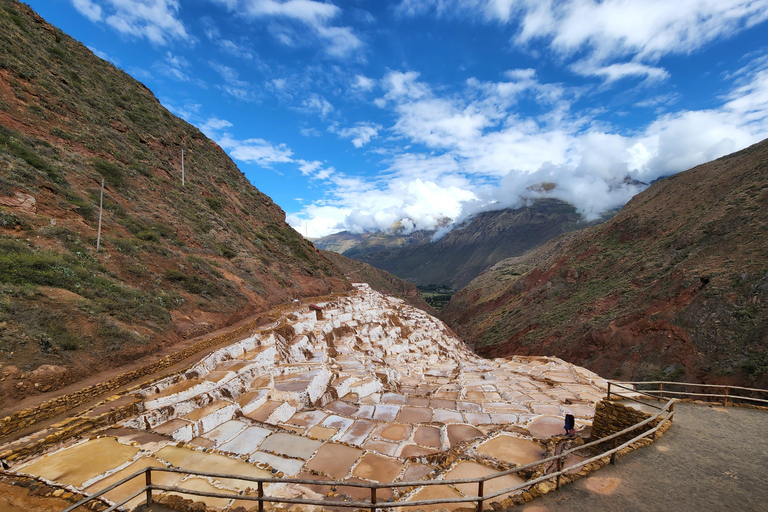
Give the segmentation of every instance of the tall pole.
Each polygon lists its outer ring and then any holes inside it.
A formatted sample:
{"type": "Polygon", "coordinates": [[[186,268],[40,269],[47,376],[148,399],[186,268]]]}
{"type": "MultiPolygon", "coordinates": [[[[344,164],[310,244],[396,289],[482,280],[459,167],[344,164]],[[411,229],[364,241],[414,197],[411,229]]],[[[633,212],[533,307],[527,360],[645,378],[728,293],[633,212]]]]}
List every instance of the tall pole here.
{"type": "Polygon", "coordinates": [[[97,239],[96,252],[98,252],[100,247],[100,243],[102,223],[103,204],[104,186],[104,179],[102,179],[101,187],[100,200],[99,218],[97,239]]]}
{"type": "Polygon", "coordinates": [[[184,161],[184,150],[182,147],[181,154],[182,176],[182,186],[186,185],[185,184],[185,180],[184,161]]]}

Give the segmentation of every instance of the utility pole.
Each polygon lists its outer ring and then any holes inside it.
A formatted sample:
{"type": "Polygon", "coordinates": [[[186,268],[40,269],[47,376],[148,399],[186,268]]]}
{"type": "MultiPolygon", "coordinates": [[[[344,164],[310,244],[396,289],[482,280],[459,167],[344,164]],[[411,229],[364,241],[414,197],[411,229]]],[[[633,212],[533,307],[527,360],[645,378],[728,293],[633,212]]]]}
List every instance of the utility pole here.
{"type": "Polygon", "coordinates": [[[99,218],[97,239],[96,252],[98,252],[100,247],[100,243],[102,223],[103,206],[104,184],[104,179],[102,179],[101,187],[100,200],[99,218]]]}

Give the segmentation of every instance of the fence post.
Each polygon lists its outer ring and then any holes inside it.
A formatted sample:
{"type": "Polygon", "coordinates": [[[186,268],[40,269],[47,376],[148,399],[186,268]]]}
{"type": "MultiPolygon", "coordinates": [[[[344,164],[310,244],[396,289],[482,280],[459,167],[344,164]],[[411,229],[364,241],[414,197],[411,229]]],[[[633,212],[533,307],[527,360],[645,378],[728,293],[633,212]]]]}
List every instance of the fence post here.
{"type": "MultiPolygon", "coordinates": [[[[615,451],[611,453],[610,462],[610,463],[615,465],[616,456],[616,452],[615,451]]],[[[618,438],[613,438],[613,449],[616,449],[618,444],[618,438]]]]}
{"type": "Polygon", "coordinates": [[[661,381],[659,384],[659,397],[662,398],[663,398],[663,384],[661,381]]]}
{"type": "Polygon", "coordinates": [[[371,491],[371,501],[372,505],[371,508],[371,512],[375,512],[376,511],[376,507],[377,499],[376,492],[377,488],[372,486],[371,491]]]}
{"type": "Polygon", "coordinates": [[[151,478],[151,471],[152,467],[148,466],[145,471],[145,483],[147,487],[146,494],[146,505],[148,506],[152,505],[153,500],[152,499],[152,491],[151,487],[152,483],[151,478]]]}
{"type": "Polygon", "coordinates": [[[482,512],[483,508],[484,483],[484,481],[482,480],[478,482],[478,497],[477,512],[482,512]]]}
{"type": "Polygon", "coordinates": [[[258,484],[258,493],[259,501],[258,508],[259,512],[263,512],[264,508],[264,501],[263,499],[264,497],[263,482],[259,481],[258,484]]]}
{"type": "Polygon", "coordinates": [[[557,473],[558,471],[556,482],[556,489],[559,490],[561,486],[561,476],[560,472],[562,471],[563,467],[563,458],[561,457],[557,459],[557,473]]]}
{"type": "Polygon", "coordinates": [[[612,382],[608,381],[607,394],[607,400],[610,400],[611,394],[611,383],[612,382]]]}
{"type": "Polygon", "coordinates": [[[729,388],[725,388],[725,395],[723,401],[723,405],[726,406],[728,405],[728,402],[729,388]]]}

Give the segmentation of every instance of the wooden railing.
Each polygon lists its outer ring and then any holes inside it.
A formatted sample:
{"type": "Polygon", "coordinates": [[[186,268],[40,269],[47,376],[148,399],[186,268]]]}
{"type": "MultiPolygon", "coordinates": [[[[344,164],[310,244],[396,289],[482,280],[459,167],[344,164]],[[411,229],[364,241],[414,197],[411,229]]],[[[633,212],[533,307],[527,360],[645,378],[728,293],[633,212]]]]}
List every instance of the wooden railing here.
{"type": "Polygon", "coordinates": [[[104,512],[111,512],[144,493],[148,506],[153,500],[153,491],[162,491],[196,496],[258,502],[259,512],[263,511],[265,502],[276,503],[316,505],[329,507],[367,508],[374,512],[378,509],[387,509],[397,507],[411,507],[442,504],[476,502],[477,511],[482,512],[484,502],[500,496],[525,490],[542,482],[554,480],[557,490],[561,485],[561,477],[567,472],[574,472],[582,467],[610,456],[611,463],[615,463],[617,453],[640,439],[653,435],[668,421],[672,420],[674,413],[674,399],[670,399],[655,415],[628,428],[597,440],[535,462],[483,477],[461,479],[379,483],[344,481],[327,481],[285,478],[261,478],[160,467],[148,467],[133,474],[67,508],[63,512],[71,512],[79,507],[144,474],[145,486],[119,502],[107,508],[104,512]],[[162,485],[153,482],[152,474],[156,472],[168,472],[224,479],[239,480],[257,484],[256,495],[215,493],[162,485]],[[370,488],[370,501],[355,501],[323,500],[269,496],[265,495],[264,485],[274,483],[299,484],[317,486],[370,488]],[[408,487],[421,487],[458,484],[477,484],[477,495],[464,497],[406,501],[378,501],[378,490],[408,487]],[[556,471],[508,488],[484,494],[484,482],[556,462],[556,471]],[[574,452],[605,445],[609,441],[613,441],[613,448],[564,469],[564,462],[574,452]],[[657,424],[652,428],[619,445],[616,439],[657,420],[657,424]]]}
{"type": "Polygon", "coordinates": [[[680,397],[690,397],[698,399],[713,399],[726,405],[736,402],[749,402],[768,407],[768,390],[763,389],[724,385],[700,384],[681,382],[655,381],[646,381],[644,382],[608,382],[609,393],[612,386],[620,386],[626,389],[631,389],[626,386],[634,386],[636,392],[657,398],[680,397]],[[680,391],[685,388],[698,388],[703,391],[723,391],[719,393],[711,392],[680,391]],[[765,397],[761,398],[754,396],[744,396],[743,392],[765,397]],[[733,394],[739,392],[742,394],[733,394]]]}

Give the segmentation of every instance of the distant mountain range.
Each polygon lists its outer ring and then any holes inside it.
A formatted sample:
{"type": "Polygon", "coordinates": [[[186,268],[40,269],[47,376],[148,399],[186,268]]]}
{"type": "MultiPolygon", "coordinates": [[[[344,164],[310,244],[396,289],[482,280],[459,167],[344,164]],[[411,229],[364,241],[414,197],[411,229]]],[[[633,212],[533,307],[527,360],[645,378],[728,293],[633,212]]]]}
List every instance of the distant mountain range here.
{"type": "Polygon", "coordinates": [[[615,217],[599,225],[561,236],[524,255],[501,261],[457,293],[439,315],[483,355],[539,354],[554,355],[586,367],[610,379],[681,379],[686,381],[768,385],[768,140],[741,151],[658,181],[630,201],[615,217]]]}
{"type": "MultiPolygon", "coordinates": [[[[364,262],[419,285],[436,285],[459,289],[465,286],[482,272],[503,259],[521,254],[563,233],[583,228],[596,223],[585,221],[572,205],[557,199],[536,199],[525,207],[483,212],[461,225],[456,227],[437,241],[431,241],[436,231],[419,231],[408,234],[377,233],[356,235],[348,232],[331,235],[315,241],[319,248],[340,252],[353,259],[364,262]]],[[[609,212],[604,218],[608,218],[616,212],[609,212]]]]}

